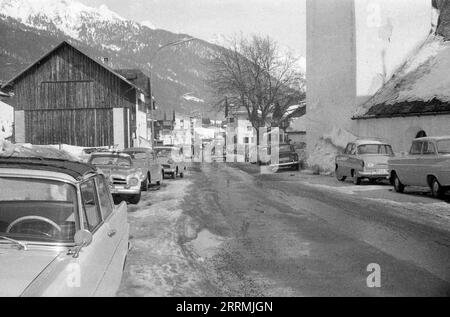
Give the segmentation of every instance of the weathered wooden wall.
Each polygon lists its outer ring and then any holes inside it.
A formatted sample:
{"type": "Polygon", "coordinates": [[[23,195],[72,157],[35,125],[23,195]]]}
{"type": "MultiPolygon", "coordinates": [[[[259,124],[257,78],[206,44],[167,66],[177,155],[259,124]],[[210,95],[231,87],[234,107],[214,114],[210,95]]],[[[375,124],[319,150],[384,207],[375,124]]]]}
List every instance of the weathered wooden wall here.
{"type": "Polygon", "coordinates": [[[112,108],[131,108],[135,103],[135,90],[119,78],[87,57],[68,45],[64,45],[39,64],[35,66],[18,79],[14,87],[15,96],[14,105],[16,110],[25,110],[25,141],[35,144],[48,144],[63,143],[81,146],[102,146],[113,145],[113,119],[112,108]]]}

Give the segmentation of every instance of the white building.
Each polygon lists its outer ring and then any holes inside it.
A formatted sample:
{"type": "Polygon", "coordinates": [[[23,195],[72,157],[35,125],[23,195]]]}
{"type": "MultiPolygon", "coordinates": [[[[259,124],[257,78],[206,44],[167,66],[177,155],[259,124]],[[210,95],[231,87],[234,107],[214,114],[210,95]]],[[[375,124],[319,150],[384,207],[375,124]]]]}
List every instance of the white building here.
{"type": "Polygon", "coordinates": [[[228,154],[234,153],[235,155],[240,154],[235,158],[239,161],[252,160],[250,157],[250,147],[256,147],[257,143],[257,133],[248,119],[248,111],[242,107],[231,112],[227,118],[226,136],[227,148],[227,161],[234,161],[234,158],[228,157],[228,154]]]}

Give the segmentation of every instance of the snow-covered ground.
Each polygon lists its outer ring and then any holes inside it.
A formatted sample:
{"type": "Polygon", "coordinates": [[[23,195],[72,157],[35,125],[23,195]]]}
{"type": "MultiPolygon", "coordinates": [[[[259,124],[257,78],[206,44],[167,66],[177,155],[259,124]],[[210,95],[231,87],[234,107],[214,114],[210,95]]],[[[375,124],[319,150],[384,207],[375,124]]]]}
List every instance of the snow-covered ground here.
{"type": "Polygon", "coordinates": [[[185,247],[183,243],[197,238],[197,229],[195,223],[183,214],[181,205],[186,194],[187,187],[192,183],[188,180],[184,179],[173,181],[165,181],[161,191],[153,191],[144,197],[138,206],[129,206],[129,219],[131,226],[131,242],[133,247],[128,256],[126,268],[118,296],[207,296],[201,272],[185,247]]]}
{"type": "Polygon", "coordinates": [[[7,104],[3,102],[0,101],[0,140],[2,140],[11,136],[12,134],[12,126],[14,118],[13,112],[13,108],[7,104]]]}

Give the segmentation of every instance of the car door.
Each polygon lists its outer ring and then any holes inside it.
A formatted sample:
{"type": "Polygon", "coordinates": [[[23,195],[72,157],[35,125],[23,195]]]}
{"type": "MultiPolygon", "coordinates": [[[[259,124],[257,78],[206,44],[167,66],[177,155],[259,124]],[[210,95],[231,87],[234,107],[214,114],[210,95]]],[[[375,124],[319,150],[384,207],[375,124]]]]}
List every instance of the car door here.
{"type": "Polygon", "coordinates": [[[422,155],[423,141],[413,141],[408,157],[404,159],[403,163],[399,171],[400,180],[405,184],[415,186],[420,186],[421,181],[420,180],[420,172],[421,159],[422,155]]]}
{"type": "Polygon", "coordinates": [[[348,155],[348,165],[347,172],[350,177],[352,175],[352,171],[356,171],[360,170],[361,167],[360,162],[357,156],[357,147],[355,143],[352,143],[351,146],[350,151],[348,155]]]}
{"type": "Polygon", "coordinates": [[[418,178],[419,176],[418,182],[420,182],[420,186],[424,186],[425,187],[429,185],[427,179],[428,175],[436,175],[437,152],[434,143],[429,141],[423,143],[422,154],[420,160],[418,163],[418,178]]]}
{"type": "Polygon", "coordinates": [[[340,176],[349,176],[348,155],[350,152],[351,147],[351,143],[348,143],[346,147],[343,153],[343,154],[337,156],[336,163],[338,166],[339,171],[338,172],[340,176]]]}
{"type": "Polygon", "coordinates": [[[127,219],[127,209],[125,201],[115,207],[107,181],[103,175],[98,175],[96,178],[97,189],[103,224],[106,230],[106,235],[108,240],[108,244],[112,244],[113,248],[110,256],[111,258],[108,266],[95,294],[97,296],[114,296],[116,291],[120,285],[125,260],[128,250],[129,225],[127,219]]]}
{"type": "Polygon", "coordinates": [[[81,248],[79,252],[73,253],[69,252],[65,257],[65,268],[55,281],[60,281],[51,285],[42,296],[94,296],[101,285],[105,274],[111,261],[114,250],[114,243],[108,235],[109,231],[109,226],[102,221],[101,211],[94,176],[79,185],[80,192],[79,196],[79,205],[81,228],[91,232],[93,236],[92,241],[89,245],[81,248]]]}
{"type": "Polygon", "coordinates": [[[151,175],[151,183],[154,184],[162,179],[161,174],[161,170],[162,170],[161,166],[157,161],[155,153],[152,151],[148,151],[147,154],[147,162],[151,175]]]}

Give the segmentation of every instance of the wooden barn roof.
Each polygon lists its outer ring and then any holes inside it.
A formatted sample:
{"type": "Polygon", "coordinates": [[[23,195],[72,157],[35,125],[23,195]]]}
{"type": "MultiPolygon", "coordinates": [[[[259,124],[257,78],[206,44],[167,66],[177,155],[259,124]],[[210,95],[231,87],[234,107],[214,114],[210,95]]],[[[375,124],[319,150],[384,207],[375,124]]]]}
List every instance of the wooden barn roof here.
{"type": "Polygon", "coordinates": [[[58,45],[31,64],[26,68],[1,86],[3,88],[11,88],[15,82],[27,74],[34,66],[39,65],[43,61],[63,47],[67,46],[85,56],[109,72],[113,74],[127,84],[133,88],[137,90],[142,91],[140,88],[128,80],[123,76],[114,70],[110,68],[96,59],[92,58],[68,42],[64,41],[58,45]]]}

